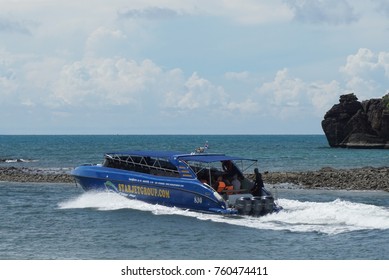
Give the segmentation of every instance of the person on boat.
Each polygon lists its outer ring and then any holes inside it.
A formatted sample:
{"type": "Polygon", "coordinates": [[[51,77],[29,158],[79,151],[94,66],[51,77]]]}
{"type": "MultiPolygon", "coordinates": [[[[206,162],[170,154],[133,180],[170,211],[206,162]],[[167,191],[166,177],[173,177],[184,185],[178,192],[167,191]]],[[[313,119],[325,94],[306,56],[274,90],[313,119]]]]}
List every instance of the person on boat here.
{"type": "Polygon", "coordinates": [[[255,177],[255,181],[254,185],[251,190],[251,194],[254,196],[261,196],[266,194],[264,190],[264,185],[262,177],[262,175],[258,170],[258,168],[256,168],[254,169],[255,177]]]}
{"type": "Polygon", "coordinates": [[[223,170],[226,174],[227,176],[231,177],[239,172],[237,167],[229,160],[224,160],[226,161],[222,161],[222,166],[223,170]]]}
{"type": "Polygon", "coordinates": [[[241,186],[241,183],[239,179],[242,175],[241,173],[235,165],[229,160],[222,162],[222,167],[225,173],[226,178],[230,181],[233,186],[234,190],[239,190],[241,186]]]}
{"type": "Polygon", "coordinates": [[[227,185],[225,181],[224,181],[222,176],[219,176],[217,179],[216,184],[217,182],[217,187],[216,189],[218,193],[224,193],[222,192],[227,191],[226,193],[228,194],[232,194],[232,192],[228,192],[234,189],[232,185],[227,185]]]}

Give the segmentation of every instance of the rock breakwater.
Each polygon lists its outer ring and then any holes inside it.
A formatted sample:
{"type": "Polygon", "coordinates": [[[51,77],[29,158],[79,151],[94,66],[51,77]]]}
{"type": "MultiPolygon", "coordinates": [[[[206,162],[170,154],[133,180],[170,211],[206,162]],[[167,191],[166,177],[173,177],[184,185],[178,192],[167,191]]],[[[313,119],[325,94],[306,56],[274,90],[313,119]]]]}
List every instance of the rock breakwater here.
{"type": "Polygon", "coordinates": [[[74,179],[67,173],[63,171],[55,171],[55,172],[42,169],[25,168],[9,167],[0,167],[0,181],[19,182],[31,182],[54,183],[73,183],[74,179]]]}
{"type": "MultiPolygon", "coordinates": [[[[389,167],[367,167],[352,169],[335,169],[328,166],[316,171],[288,172],[263,172],[263,181],[268,184],[277,184],[288,183],[293,184],[302,188],[357,190],[374,190],[389,191],[389,167]]],[[[0,181],[19,182],[63,183],[74,183],[74,180],[68,171],[50,171],[42,169],[7,167],[0,167],[0,181]]],[[[247,177],[254,178],[254,174],[249,174],[247,177]]]]}
{"type": "Polygon", "coordinates": [[[376,190],[389,191],[389,167],[383,167],[378,168],[372,167],[367,167],[351,169],[336,169],[329,167],[325,167],[316,171],[290,172],[266,172],[263,176],[264,182],[270,184],[291,183],[306,188],[333,189],[356,190],[376,190]]]}

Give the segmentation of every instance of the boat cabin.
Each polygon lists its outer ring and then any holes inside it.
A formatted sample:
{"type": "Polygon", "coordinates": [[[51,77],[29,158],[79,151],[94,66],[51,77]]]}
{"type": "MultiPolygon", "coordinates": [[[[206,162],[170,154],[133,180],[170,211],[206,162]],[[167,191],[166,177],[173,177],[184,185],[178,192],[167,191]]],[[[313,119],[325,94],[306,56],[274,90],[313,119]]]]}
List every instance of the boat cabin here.
{"type": "Polygon", "coordinates": [[[244,173],[253,167],[257,162],[257,160],[248,159],[237,157],[227,156],[223,154],[210,154],[206,153],[196,154],[188,154],[165,152],[124,152],[120,153],[109,153],[105,154],[103,166],[106,167],[131,171],[143,173],[157,176],[170,177],[193,179],[197,179],[205,185],[212,188],[221,193],[242,193],[247,192],[253,187],[253,182],[244,177],[244,173]],[[223,191],[219,187],[221,180],[226,187],[223,191]]]}

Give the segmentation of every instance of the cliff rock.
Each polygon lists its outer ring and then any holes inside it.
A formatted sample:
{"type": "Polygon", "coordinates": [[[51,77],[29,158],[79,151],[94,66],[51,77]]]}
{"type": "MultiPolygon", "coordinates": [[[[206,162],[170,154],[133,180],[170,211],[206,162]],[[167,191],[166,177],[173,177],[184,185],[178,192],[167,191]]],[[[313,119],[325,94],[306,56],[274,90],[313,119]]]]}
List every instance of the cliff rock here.
{"type": "Polygon", "coordinates": [[[369,148],[389,148],[389,94],[379,99],[371,99],[360,103],[354,93],[344,95],[340,95],[339,104],[335,104],[325,115],[321,125],[331,147],[369,148]]]}

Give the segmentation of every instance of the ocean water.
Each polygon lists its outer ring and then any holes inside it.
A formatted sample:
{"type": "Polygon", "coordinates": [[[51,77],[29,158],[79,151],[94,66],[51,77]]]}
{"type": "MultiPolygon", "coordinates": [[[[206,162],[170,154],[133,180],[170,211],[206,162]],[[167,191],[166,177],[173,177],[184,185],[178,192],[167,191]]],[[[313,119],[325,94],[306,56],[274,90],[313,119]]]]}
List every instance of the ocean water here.
{"type": "MultiPolygon", "coordinates": [[[[389,259],[389,192],[354,191],[306,190],[266,184],[276,195],[284,210],[280,213],[259,218],[245,217],[227,217],[147,204],[139,201],[133,201],[111,193],[86,193],[74,184],[56,184],[0,182],[0,259],[316,259],[389,259]]],[[[388,166],[389,150],[366,150],[330,149],[323,135],[267,136],[199,136],[137,136],[107,135],[103,136],[0,136],[0,166],[37,167],[54,171],[67,172],[81,163],[100,163],[104,152],[120,150],[142,149],[191,151],[208,141],[211,152],[224,152],[228,154],[258,158],[260,171],[291,170],[315,170],[327,166],[342,168],[369,166],[388,166]]]]}
{"type": "Polygon", "coordinates": [[[183,152],[191,152],[208,141],[209,147],[209,152],[222,153],[259,159],[259,170],[280,171],[315,170],[327,166],[331,166],[335,168],[346,168],[370,166],[378,167],[389,165],[389,150],[378,150],[330,148],[324,135],[151,135],[147,136],[141,135],[111,135],[43,136],[0,136],[0,166],[15,164],[19,166],[47,168],[73,168],[80,164],[102,162],[103,153],[113,151],[140,150],[171,150],[183,152]],[[22,159],[27,162],[11,162],[22,159]],[[5,160],[9,163],[1,162],[5,160]]]}

